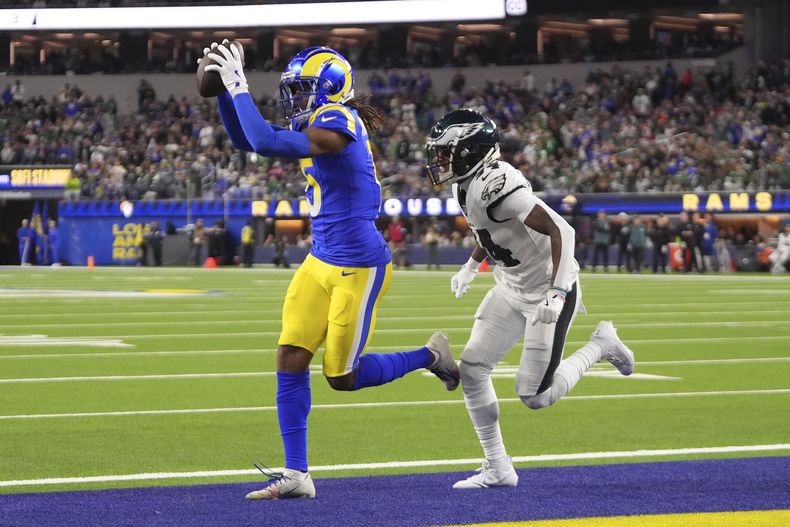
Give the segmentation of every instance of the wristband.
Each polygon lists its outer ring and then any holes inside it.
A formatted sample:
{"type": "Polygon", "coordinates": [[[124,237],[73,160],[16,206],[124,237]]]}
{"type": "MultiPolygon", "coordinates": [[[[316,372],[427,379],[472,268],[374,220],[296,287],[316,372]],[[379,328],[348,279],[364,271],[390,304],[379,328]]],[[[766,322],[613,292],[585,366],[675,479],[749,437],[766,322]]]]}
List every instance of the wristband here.
{"type": "Polygon", "coordinates": [[[478,272],[479,265],[483,262],[478,262],[478,261],[471,257],[470,257],[468,261],[463,265],[463,267],[471,272],[475,273],[478,272]]]}
{"type": "Polygon", "coordinates": [[[550,287],[549,289],[550,291],[554,291],[560,296],[561,296],[564,300],[568,292],[567,290],[557,287],[550,287]]]}

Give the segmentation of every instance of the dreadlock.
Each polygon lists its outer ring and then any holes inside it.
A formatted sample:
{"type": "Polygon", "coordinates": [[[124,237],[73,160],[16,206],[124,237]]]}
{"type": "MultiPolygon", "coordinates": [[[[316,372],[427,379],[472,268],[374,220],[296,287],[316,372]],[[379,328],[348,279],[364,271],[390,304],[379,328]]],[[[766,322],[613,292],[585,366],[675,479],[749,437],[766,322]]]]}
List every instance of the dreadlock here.
{"type": "Polygon", "coordinates": [[[356,110],[370,134],[376,134],[385,119],[379,110],[372,106],[364,102],[368,97],[363,97],[361,98],[354,98],[344,104],[356,110]]]}

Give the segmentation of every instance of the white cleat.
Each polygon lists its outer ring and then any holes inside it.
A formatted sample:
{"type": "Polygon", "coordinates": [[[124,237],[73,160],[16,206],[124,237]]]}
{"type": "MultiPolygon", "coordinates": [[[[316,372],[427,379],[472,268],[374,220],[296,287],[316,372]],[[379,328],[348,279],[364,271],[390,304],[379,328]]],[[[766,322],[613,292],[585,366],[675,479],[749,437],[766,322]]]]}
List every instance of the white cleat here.
{"type": "Polygon", "coordinates": [[[456,482],[453,486],[454,489],[478,489],[494,487],[515,487],[518,482],[518,476],[509,457],[506,466],[495,468],[491,466],[488,460],[484,461],[481,468],[477,470],[478,473],[464,480],[456,482]]]}
{"type": "Polygon", "coordinates": [[[613,365],[622,375],[627,376],[633,374],[635,360],[633,352],[620,340],[611,321],[601,321],[592,335],[592,340],[598,341],[603,346],[603,358],[613,365]]]}
{"type": "Polygon", "coordinates": [[[298,498],[315,498],[315,488],[310,474],[290,469],[285,469],[281,477],[273,480],[271,484],[260,490],[251,492],[246,495],[246,499],[251,500],[268,500],[298,498]]]}
{"type": "Polygon", "coordinates": [[[434,353],[435,359],[433,364],[427,368],[442,381],[448,391],[452,391],[456,389],[460,382],[460,371],[458,366],[452,355],[448,338],[444,332],[435,332],[428,341],[425,346],[434,353]]]}

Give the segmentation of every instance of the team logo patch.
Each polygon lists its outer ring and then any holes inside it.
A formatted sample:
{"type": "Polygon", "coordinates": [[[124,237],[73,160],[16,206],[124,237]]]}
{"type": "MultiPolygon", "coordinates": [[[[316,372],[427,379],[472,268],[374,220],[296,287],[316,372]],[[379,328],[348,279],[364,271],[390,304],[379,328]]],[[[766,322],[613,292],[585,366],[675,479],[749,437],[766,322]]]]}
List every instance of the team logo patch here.
{"type": "Polygon", "coordinates": [[[506,174],[501,174],[495,177],[489,182],[485,186],[481,195],[481,200],[486,201],[492,197],[497,194],[504,188],[506,181],[506,174]]]}

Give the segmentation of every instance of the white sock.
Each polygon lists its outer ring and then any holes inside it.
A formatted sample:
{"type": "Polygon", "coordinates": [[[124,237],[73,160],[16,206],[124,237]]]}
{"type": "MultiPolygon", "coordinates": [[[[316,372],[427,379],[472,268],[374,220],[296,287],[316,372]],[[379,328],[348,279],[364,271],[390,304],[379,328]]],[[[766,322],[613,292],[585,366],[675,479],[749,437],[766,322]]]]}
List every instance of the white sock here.
{"type": "Polygon", "coordinates": [[[509,464],[498,421],[499,415],[499,408],[495,391],[490,376],[490,371],[481,366],[462,363],[463,385],[464,397],[467,409],[483,450],[485,457],[494,468],[509,464]]]}
{"type": "Polygon", "coordinates": [[[603,352],[603,347],[597,342],[591,341],[562,361],[555,372],[553,383],[551,389],[554,393],[552,399],[555,401],[568,393],[578,382],[584,373],[589,370],[592,366],[602,358],[603,352]]]}

